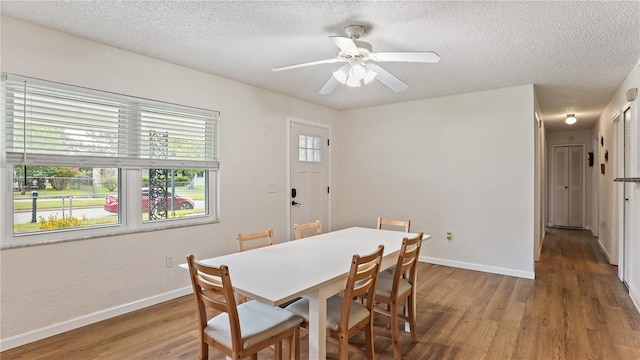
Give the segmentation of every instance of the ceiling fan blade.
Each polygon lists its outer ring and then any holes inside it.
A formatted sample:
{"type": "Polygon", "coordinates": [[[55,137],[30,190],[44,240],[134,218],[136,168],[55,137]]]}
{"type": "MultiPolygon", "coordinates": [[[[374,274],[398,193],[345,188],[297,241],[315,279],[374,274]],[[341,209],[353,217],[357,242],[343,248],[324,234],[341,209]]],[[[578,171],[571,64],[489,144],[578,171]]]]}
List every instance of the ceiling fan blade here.
{"type": "Polygon", "coordinates": [[[373,71],[377,72],[376,80],[381,82],[395,92],[401,92],[407,89],[408,85],[403,82],[399,79],[390,73],[379,66],[374,64],[369,64],[369,66],[373,71]]]}
{"type": "Polygon", "coordinates": [[[372,53],[370,56],[371,59],[377,62],[408,62],[431,63],[438,63],[440,59],[440,56],[434,52],[426,51],[420,52],[382,52],[372,53]]]}
{"type": "Polygon", "coordinates": [[[358,53],[358,49],[355,43],[351,38],[340,36],[330,36],[330,37],[336,46],[341,50],[348,53],[358,53]]]}
{"type": "Polygon", "coordinates": [[[331,76],[324,86],[320,89],[319,94],[323,95],[332,93],[335,90],[339,83],[337,79],[333,76],[331,76]]]}
{"type": "Polygon", "coordinates": [[[333,59],[329,59],[316,61],[304,63],[291,65],[280,67],[273,68],[272,71],[275,72],[287,70],[304,67],[316,65],[325,64],[335,63],[339,61],[342,61],[337,58],[331,58],[333,59]]]}

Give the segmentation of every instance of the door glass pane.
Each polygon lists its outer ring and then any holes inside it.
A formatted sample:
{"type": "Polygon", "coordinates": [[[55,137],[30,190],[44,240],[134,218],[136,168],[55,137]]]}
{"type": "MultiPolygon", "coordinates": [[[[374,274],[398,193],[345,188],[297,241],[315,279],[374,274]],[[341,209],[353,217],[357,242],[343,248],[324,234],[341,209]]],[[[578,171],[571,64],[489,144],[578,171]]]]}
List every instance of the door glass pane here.
{"type": "Polygon", "coordinates": [[[313,162],[317,163],[321,162],[321,137],[303,135],[299,135],[299,155],[298,160],[301,162],[313,162]]]}

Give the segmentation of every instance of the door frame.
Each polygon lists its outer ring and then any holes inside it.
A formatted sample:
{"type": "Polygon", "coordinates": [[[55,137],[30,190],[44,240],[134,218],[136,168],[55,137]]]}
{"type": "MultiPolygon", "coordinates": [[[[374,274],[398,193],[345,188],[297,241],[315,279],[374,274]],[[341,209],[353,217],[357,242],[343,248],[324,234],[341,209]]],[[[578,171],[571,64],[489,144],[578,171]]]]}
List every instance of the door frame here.
{"type": "MultiPolygon", "coordinates": [[[[580,147],[582,151],[583,159],[584,157],[586,147],[585,144],[569,143],[567,144],[553,144],[551,151],[551,168],[550,177],[551,181],[549,183],[552,188],[555,180],[555,149],[558,147],[580,147]]],[[[585,228],[586,210],[585,187],[586,189],[586,168],[588,167],[583,164],[582,169],[582,187],[581,191],[582,203],[582,217],[580,230],[585,228]]],[[[549,218],[551,226],[555,226],[555,204],[556,203],[555,192],[551,188],[550,190],[552,194],[551,199],[551,206],[550,208],[551,212],[549,218]]],[[[572,226],[567,228],[573,228],[572,226]]]]}
{"type": "MultiPolygon", "coordinates": [[[[625,251],[631,242],[631,227],[630,215],[633,211],[630,205],[631,193],[628,194],[630,200],[625,200],[626,187],[631,187],[631,184],[626,182],[619,182],[617,187],[614,192],[614,202],[617,212],[616,217],[618,234],[617,238],[618,254],[618,277],[628,289],[628,282],[629,274],[626,268],[630,265],[625,261],[625,257],[630,256],[630,252],[625,251]]],[[[625,161],[625,126],[624,115],[627,111],[631,111],[631,116],[633,116],[633,110],[630,102],[627,102],[616,115],[613,120],[614,124],[615,137],[618,142],[615,146],[618,151],[619,159],[616,159],[617,171],[614,177],[624,177],[629,175],[624,173],[625,161]]],[[[630,139],[631,143],[634,140],[630,139]]]]}
{"type": "MultiPolygon", "coordinates": [[[[332,134],[330,125],[323,123],[301,119],[296,117],[286,116],[286,123],[286,185],[285,202],[287,218],[287,241],[292,241],[290,228],[291,229],[293,225],[291,222],[291,211],[290,196],[289,192],[291,191],[291,151],[292,147],[291,140],[291,123],[293,123],[325,129],[328,131],[328,139],[331,139],[332,134]]],[[[332,170],[331,161],[332,156],[331,151],[332,146],[327,146],[327,156],[322,157],[328,161],[327,168],[327,186],[331,189],[332,170]]],[[[328,207],[327,212],[328,224],[322,224],[323,231],[331,231],[331,220],[332,198],[331,193],[329,193],[328,200],[328,207]]]]}

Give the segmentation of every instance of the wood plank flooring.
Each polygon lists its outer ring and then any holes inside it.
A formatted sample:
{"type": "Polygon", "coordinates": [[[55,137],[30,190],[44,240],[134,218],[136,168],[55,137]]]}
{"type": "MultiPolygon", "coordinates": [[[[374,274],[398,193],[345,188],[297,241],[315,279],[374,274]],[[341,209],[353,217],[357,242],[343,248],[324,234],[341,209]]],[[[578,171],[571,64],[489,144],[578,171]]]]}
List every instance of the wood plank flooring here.
{"type": "MultiPolygon", "coordinates": [[[[525,359],[529,360],[567,359],[640,359],[640,315],[632,303],[625,288],[616,277],[617,267],[609,265],[590,232],[574,230],[548,229],[540,260],[536,265],[536,281],[427,264],[419,264],[418,313],[419,342],[411,343],[408,334],[404,334],[401,343],[405,359],[525,359]]],[[[1,360],[22,359],[63,359],[67,360],[110,359],[198,359],[198,349],[194,306],[192,298],[187,296],[0,353],[1,360]]],[[[389,340],[376,336],[375,345],[378,360],[394,359],[389,340]]],[[[301,357],[306,358],[308,353],[306,335],[301,339],[301,357]]],[[[336,348],[328,344],[328,359],[337,358],[336,348]]],[[[267,350],[260,354],[260,359],[272,359],[273,351],[267,350]]],[[[209,360],[225,358],[211,348],[209,360]]]]}

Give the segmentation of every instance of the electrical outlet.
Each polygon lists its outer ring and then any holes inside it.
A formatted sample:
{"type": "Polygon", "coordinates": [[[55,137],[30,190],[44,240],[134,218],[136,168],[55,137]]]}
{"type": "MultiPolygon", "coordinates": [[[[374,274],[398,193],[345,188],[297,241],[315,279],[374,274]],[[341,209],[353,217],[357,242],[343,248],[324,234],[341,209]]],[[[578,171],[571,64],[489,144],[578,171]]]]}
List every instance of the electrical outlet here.
{"type": "Polygon", "coordinates": [[[174,266],[173,263],[173,257],[169,256],[166,256],[166,268],[170,268],[174,266]]]}
{"type": "Polygon", "coordinates": [[[453,237],[451,232],[447,232],[446,234],[446,238],[449,243],[453,241],[453,237]]]}

